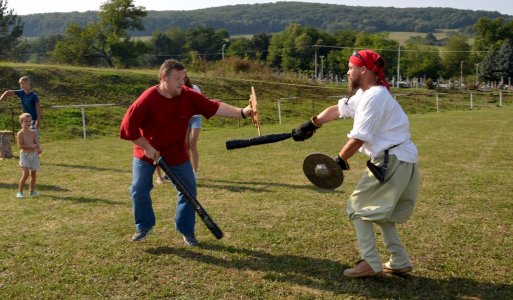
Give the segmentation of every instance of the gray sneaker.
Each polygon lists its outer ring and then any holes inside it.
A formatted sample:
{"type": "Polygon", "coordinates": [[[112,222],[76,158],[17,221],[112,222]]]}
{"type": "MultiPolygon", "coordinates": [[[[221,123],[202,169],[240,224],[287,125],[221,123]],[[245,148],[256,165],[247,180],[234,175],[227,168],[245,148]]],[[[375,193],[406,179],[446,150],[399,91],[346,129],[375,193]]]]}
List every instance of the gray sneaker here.
{"type": "Polygon", "coordinates": [[[133,235],[132,240],[133,241],[142,241],[146,239],[148,235],[152,234],[152,230],[151,228],[148,230],[142,230],[138,231],[133,235]]]}
{"type": "Polygon", "coordinates": [[[195,237],[194,235],[183,235],[183,238],[184,242],[186,245],[195,247],[198,246],[198,242],[195,237]]]}

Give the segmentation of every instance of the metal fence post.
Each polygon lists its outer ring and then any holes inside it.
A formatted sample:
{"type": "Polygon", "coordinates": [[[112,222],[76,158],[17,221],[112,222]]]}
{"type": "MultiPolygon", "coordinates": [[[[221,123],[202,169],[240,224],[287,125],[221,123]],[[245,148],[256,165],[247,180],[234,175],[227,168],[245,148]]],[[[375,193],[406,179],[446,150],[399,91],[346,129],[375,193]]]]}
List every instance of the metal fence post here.
{"type": "Polygon", "coordinates": [[[281,102],[279,98],[277,102],[278,109],[278,113],[279,125],[282,125],[281,110],[281,102]]]}
{"type": "Polygon", "coordinates": [[[437,92],[436,95],[436,111],[439,112],[439,96],[437,92]]]}
{"type": "Polygon", "coordinates": [[[82,120],[83,132],[83,139],[86,140],[86,128],[85,115],[85,111],[84,107],[81,107],[82,120]]]}

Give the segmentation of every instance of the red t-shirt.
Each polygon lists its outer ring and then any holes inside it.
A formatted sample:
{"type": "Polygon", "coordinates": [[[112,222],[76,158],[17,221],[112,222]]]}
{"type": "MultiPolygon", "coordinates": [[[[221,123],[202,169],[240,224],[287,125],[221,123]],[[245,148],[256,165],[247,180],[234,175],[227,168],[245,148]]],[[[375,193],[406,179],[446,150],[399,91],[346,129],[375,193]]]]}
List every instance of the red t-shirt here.
{"type": "MultiPolygon", "coordinates": [[[[153,86],[142,93],[139,97],[128,109],[123,118],[120,129],[120,138],[127,140],[135,140],[143,136],[160,154],[170,165],[177,165],[189,160],[189,156],[186,147],[186,134],[190,118],[196,114],[201,114],[207,119],[213,116],[217,111],[220,105],[220,102],[206,98],[205,96],[185,86],[182,87],[181,95],[173,98],[167,98],[161,95],[157,90],[157,86],[153,86]]],[[[134,156],[150,163],[154,161],[144,156],[144,150],[135,144],[133,152],[134,156]]]]}

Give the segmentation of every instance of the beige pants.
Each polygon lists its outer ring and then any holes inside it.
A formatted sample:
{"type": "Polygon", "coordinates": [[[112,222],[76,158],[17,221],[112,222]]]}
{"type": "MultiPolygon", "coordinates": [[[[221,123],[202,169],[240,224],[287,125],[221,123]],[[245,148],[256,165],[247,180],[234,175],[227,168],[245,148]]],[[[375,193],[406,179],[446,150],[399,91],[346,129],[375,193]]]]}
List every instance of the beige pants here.
{"type": "MultiPolygon", "coordinates": [[[[347,211],[349,218],[353,221],[362,258],[366,260],[375,272],[382,271],[381,260],[377,251],[375,234],[373,223],[377,224],[381,231],[386,250],[391,256],[386,264],[388,268],[398,269],[411,266],[407,251],[400,241],[396,228],[396,223],[406,222],[410,217],[416,202],[419,186],[418,170],[416,164],[399,161],[395,156],[391,154],[386,176],[384,182],[379,182],[368,169],[362,177],[355,190],[348,200],[347,211]]],[[[372,160],[377,164],[382,163],[382,158],[372,160]]]]}
{"type": "MultiPolygon", "coordinates": [[[[389,260],[385,263],[388,268],[399,269],[412,266],[406,249],[402,244],[397,232],[395,223],[378,223],[382,236],[386,251],[390,254],[389,260]]],[[[374,271],[378,272],[382,271],[382,264],[381,259],[377,251],[375,235],[373,223],[369,221],[364,221],[360,219],[357,219],[353,221],[362,258],[365,259],[374,271]]]]}

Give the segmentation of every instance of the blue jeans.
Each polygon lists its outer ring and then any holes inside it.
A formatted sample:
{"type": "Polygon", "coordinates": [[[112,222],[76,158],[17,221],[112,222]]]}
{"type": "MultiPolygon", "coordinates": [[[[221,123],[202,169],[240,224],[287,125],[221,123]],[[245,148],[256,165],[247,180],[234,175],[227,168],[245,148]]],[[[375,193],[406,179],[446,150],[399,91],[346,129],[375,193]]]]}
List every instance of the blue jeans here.
{"type": "MultiPolygon", "coordinates": [[[[153,175],[156,167],[138,158],[134,158],[133,163],[133,180],[130,188],[130,192],[134,214],[136,230],[141,231],[146,231],[152,228],[156,223],[155,216],[152,205],[150,193],[153,187],[153,175]]],[[[185,235],[191,235],[194,233],[195,221],[195,210],[189,203],[181,192],[178,192],[178,198],[175,217],[176,225],[176,229],[181,233],[185,235]]],[[[176,176],[180,178],[193,196],[196,197],[197,193],[196,181],[194,175],[191,163],[189,161],[176,166],[171,166],[171,169],[176,176]]]]}

